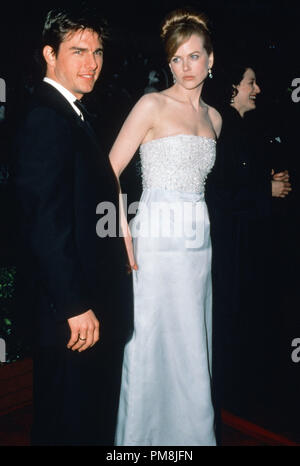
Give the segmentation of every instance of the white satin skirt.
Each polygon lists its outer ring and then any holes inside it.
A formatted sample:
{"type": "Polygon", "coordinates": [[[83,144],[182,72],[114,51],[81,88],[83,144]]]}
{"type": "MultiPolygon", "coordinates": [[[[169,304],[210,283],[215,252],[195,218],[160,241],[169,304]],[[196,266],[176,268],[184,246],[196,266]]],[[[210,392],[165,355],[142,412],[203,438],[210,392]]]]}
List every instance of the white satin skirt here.
{"type": "Polygon", "coordinates": [[[211,337],[212,331],[211,248],[209,219],[203,194],[173,192],[157,189],[143,191],[137,214],[130,226],[134,242],[135,255],[139,270],[133,273],[134,299],[134,333],[125,348],[119,408],[115,444],[121,446],[184,446],[215,445],[214,414],[211,397],[211,337]]]}

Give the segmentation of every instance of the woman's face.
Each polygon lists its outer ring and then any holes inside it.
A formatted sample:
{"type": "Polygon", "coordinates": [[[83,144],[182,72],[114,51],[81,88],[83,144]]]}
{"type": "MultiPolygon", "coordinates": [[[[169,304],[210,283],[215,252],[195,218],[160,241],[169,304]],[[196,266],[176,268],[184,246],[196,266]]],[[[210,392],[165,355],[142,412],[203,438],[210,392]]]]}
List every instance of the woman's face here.
{"type": "Polygon", "coordinates": [[[236,86],[237,94],[234,98],[234,102],[233,106],[237,109],[242,117],[245,112],[256,109],[256,105],[255,98],[256,100],[256,95],[260,93],[261,91],[259,87],[256,82],[256,77],[255,73],[251,68],[247,68],[243,76],[243,78],[239,85],[236,86]]]}
{"type": "Polygon", "coordinates": [[[212,67],[213,63],[213,54],[208,55],[203,45],[203,38],[196,34],[194,34],[178,48],[175,54],[171,59],[169,65],[177,83],[188,89],[193,89],[199,86],[206,79],[208,72],[208,68],[212,67]]]}

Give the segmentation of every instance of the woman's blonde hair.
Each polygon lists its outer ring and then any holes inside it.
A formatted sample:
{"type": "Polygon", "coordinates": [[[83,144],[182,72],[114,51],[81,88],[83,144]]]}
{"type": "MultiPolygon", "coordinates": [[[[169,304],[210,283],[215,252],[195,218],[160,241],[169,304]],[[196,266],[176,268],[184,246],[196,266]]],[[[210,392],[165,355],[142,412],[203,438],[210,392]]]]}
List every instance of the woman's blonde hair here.
{"type": "Polygon", "coordinates": [[[176,51],[184,42],[190,38],[192,34],[196,34],[203,38],[203,45],[208,55],[210,55],[213,51],[212,43],[210,33],[207,24],[207,19],[204,15],[187,8],[185,9],[177,9],[169,13],[165,18],[161,27],[161,35],[168,61],[169,62],[174,55],[176,51]]]}

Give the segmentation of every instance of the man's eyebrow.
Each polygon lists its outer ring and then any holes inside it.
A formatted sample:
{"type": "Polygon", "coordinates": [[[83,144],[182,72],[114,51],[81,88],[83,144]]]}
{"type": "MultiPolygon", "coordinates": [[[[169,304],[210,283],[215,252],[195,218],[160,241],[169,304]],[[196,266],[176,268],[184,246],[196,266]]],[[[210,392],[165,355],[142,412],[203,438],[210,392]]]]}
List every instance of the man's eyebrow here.
{"type": "MultiPolygon", "coordinates": [[[[70,50],[88,51],[88,48],[85,48],[73,46],[69,48],[71,49],[70,50]]],[[[104,48],[101,47],[97,48],[94,52],[104,51],[103,50],[103,49],[104,48]]]]}
{"type": "Polygon", "coordinates": [[[83,48],[74,46],[69,48],[71,49],[69,50],[75,50],[86,51],[89,49],[85,48],[83,48]]]}

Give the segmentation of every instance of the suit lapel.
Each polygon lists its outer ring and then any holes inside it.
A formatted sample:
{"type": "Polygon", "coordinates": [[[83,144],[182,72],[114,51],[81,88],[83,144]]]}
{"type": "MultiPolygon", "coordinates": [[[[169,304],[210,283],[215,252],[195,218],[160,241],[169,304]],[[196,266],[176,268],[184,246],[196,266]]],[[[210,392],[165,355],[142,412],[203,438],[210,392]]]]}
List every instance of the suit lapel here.
{"type": "Polygon", "coordinates": [[[105,171],[107,175],[106,180],[111,183],[112,188],[118,192],[118,183],[108,158],[104,155],[98,139],[92,127],[86,122],[82,121],[65,97],[55,88],[51,85],[43,81],[36,92],[36,97],[39,105],[41,104],[53,109],[67,119],[68,119],[74,128],[74,138],[78,137],[78,143],[82,148],[82,155],[88,159],[93,159],[100,171],[105,171]]]}
{"type": "Polygon", "coordinates": [[[50,83],[42,82],[36,91],[36,96],[39,102],[51,108],[54,108],[57,112],[61,114],[66,118],[74,122],[77,120],[78,116],[75,111],[65,97],[54,87],[50,83]]]}
{"type": "Polygon", "coordinates": [[[87,138],[91,146],[90,155],[94,155],[98,159],[104,156],[102,150],[95,132],[90,124],[86,121],[81,120],[80,116],[78,115],[67,100],[55,87],[50,84],[46,82],[42,82],[36,92],[36,96],[39,102],[41,102],[45,105],[54,109],[63,116],[68,119],[75,129],[77,134],[78,130],[82,133],[85,138],[87,138]]]}
{"type": "Polygon", "coordinates": [[[89,138],[92,144],[94,145],[98,152],[102,152],[99,144],[98,139],[95,132],[93,128],[89,122],[85,120],[86,121],[81,120],[81,119],[79,116],[75,124],[82,129],[89,138]]]}

